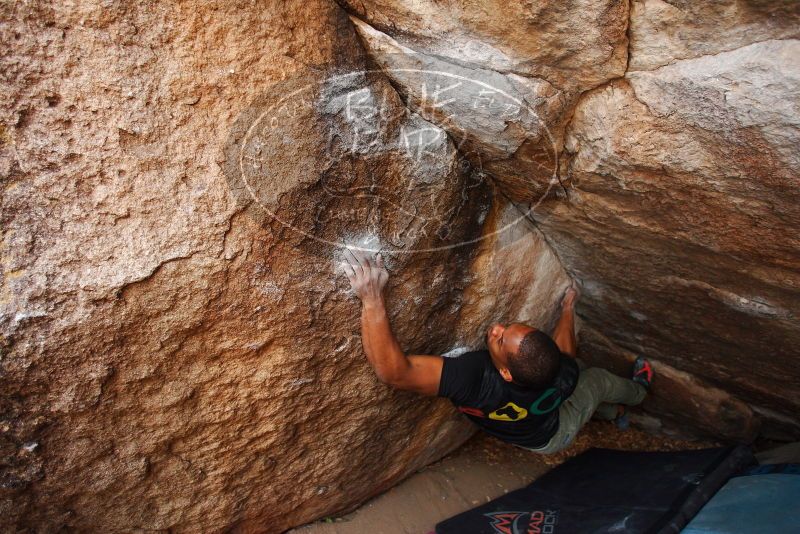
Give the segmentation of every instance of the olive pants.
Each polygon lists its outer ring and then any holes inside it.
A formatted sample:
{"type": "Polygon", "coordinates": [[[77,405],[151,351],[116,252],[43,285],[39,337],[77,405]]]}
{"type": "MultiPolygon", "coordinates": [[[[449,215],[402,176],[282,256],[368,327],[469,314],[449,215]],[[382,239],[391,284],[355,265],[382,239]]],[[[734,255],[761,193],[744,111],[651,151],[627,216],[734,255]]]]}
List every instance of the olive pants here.
{"type": "Polygon", "coordinates": [[[617,416],[615,404],[637,405],[642,402],[646,394],[646,389],[634,381],[617,376],[601,368],[581,368],[576,388],[572,394],[559,408],[559,426],[557,432],[544,447],[537,449],[527,449],[542,454],[551,454],[566,448],[573,440],[578,432],[595,413],[603,419],[613,419],[617,416]]]}

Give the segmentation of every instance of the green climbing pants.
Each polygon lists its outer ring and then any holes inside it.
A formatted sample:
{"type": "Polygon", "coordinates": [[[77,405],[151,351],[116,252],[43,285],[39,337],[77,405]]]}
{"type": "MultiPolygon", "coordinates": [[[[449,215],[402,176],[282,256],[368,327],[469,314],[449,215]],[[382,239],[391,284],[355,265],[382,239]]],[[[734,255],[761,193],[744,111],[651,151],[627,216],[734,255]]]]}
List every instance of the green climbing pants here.
{"type": "Polygon", "coordinates": [[[646,388],[631,380],[619,377],[601,368],[593,368],[581,369],[575,390],[569,398],[563,402],[559,409],[559,427],[555,434],[544,447],[530,450],[543,454],[551,454],[566,448],[573,440],[578,432],[595,413],[603,419],[613,419],[616,415],[616,409],[615,404],[637,405],[642,402],[646,394],[646,388]]]}

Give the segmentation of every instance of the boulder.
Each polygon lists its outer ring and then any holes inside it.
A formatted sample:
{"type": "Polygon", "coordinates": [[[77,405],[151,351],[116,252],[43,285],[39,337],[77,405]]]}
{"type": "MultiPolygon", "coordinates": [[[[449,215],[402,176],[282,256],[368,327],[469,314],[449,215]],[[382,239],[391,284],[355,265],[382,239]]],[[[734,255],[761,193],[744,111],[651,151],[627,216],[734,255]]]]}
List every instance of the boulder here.
{"type": "MultiPolygon", "coordinates": [[[[798,190],[800,122],[798,115],[798,10],[796,2],[692,2],[633,1],[629,15],[629,55],[617,46],[628,43],[621,26],[610,23],[600,35],[594,13],[624,15],[625,8],[593,2],[578,15],[563,4],[491,4],[491,10],[468,2],[416,3],[413,10],[391,0],[342,3],[354,17],[367,50],[414,109],[449,132],[510,198],[522,203],[568,272],[583,283],[584,297],[578,309],[582,319],[619,351],[646,355],[704,385],[674,390],[683,395],[708,387],[722,390],[746,421],[756,413],[768,435],[793,436],[799,432],[796,357],[800,331],[800,279],[798,190]],[[447,70],[485,83],[532,105],[523,118],[475,110],[467,121],[448,104],[436,105],[419,74],[404,72],[402,65],[418,65],[417,70],[447,70]],[[549,51],[571,49],[572,83],[549,51]],[[581,42],[596,50],[621,50],[601,62],[575,43],[581,42]],[[570,33],[554,31],[565,13],[570,12],[570,33]],[[555,97],[542,100],[544,84],[552,86],[555,97]]],[[[754,425],[708,426],[703,403],[690,404],[672,414],[667,404],[650,403],[652,411],[677,419],[686,431],[744,440],[752,437],[754,425]]]]}
{"type": "Polygon", "coordinates": [[[533,202],[544,196],[558,183],[556,169],[558,148],[562,142],[564,112],[567,102],[564,95],[544,80],[503,73],[474,66],[467,67],[451,63],[439,57],[417,53],[353,17],[354,23],[373,59],[397,89],[408,107],[447,131],[454,138],[459,152],[476,168],[489,174],[504,194],[514,200],[533,202]]]}
{"type": "Polygon", "coordinates": [[[628,3],[609,0],[580,0],[568,3],[551,0],[536,2],[510,2],[499,0],[476,2],[468,0],[417,0],[412,5],[394,0],[336,0],[350,13],[376,30],[398,41],[400,45],[425,55],[439,57],[448,62],[527,77],[543,79],[561,91],[583,91],[624,74],[627,57],[628,3]]]}
{"type": "Polygon", "coordinates": [[[409,107],[446,130],[455,138],[459,149],[473,165],[490,174],[503,193],[514,201],[534,203],[558,188],[558,154],[562,151],[564,127],[581,92],[624,74],[627,39],[625,35],[627,4],[602,0],[581,2],[567,10],[558,2],[545,2],[535,6],[501,2],[478,5],[467,2],[419,2],[412,9],[392,1],[344,2],[371,57],[396,86],[409,107]]]}
{"type": "MultiPolygon", "coordinates": [[[[641,406],[633,409],[631,421],[644,429],[682,439],[695,439],[700,437],[731,442],[752,442],[760,429],[760,419],[746,403],[722,389],[656,359],[650,358],[655,376],[649,393],[641,406]],[[686,414],[692,414],[691,424],[686,423],[686,414]],[[642,415],[639,410],[645,411],[652,415],[642,415]]],[[[581,331],[579,353],[587,365],[602,367],[624,377],[630,377],[637,354],[615,345],[601,333],[586,325],[581,331]]]]}
{"type": "Polygon", "coordinates": [[[794,0],[720,0],[712,2],[695,2],[684,0],[633,0],[630,4],[630,54],[628,71],[651,70],[677,61],[705,56],[711,56],[762,41],[773,39],[795,39],[800,37],[800,13],[794,0]]]}
{"type": "Polygon", "coordinates": [[[0,224],[0,528],[11,531],[73,531],[278,532],[318,517],[350,509],[461,444],[474,430],[447,402],[394,391],[379,383],[360,349],[359,304],[337,266],[347,245],[385,253],[391,277],[387,295],[395,332],[408,353],[447,354],[479,347],[489,323],[518,320],[551,329],[562,293],[572,276],[581,282],[582,356],[622,373],[636,354],[654,359],[659,378],[639,420],[657,430],[740,442],[761,435],[784,438],[800,436],[797,348],[800,344],[800,157],[798,8],[795,2],[673,2],[596,0],[526,3],[421,0],[410,6],[393,0],[315,1],[234,6],[224,2],[77,4],[3,3],[0,7],[0,224]]]}
{"type": "Polygon", "coordinates": [[[468,347],[480,347],[490,326],[495,323],[522,322],[549,332],[554,328],[560,310],[552,304],[559,303],[571,282],[560,262],[546,242],[543,235],[530,220],[528,210],[511,202],[496,201],[484,224],[483,234],[486,238],[479,243],[477,253],[471,268],[472,276],[465,290],[459,314],[459,331],[468,336],[459,340],[458,345],[468,347]]]}
{"type": "MultiPolygon", "coordinates": [[[[394,391],[379,382],[361,350],[358,302],[336,265],[346,244],[385,252],[391,274],[388,303],[396,333],[408,353],[444,353],[464,342],[481,344],[476,324],[460,318],[464,299],[486,313],[501,309],[507,317],[527,314],[525,296],[502,306],[493,292],[467,293],[469,281],[490,275],[513,278],[516,265],[478,259],[480,243],[498,238],[484,234],[483,223],[492,208],[492,186],[466,162],[443,130],[407,108],[383,75],[370,70],[351,22],[336,4],[320,0],[304,3],[237,6],[225,2],[114,6],[2,4],[1,180],[2,268],[0,283],[0,527],[3,531],[190,532],[276,532],[357,505],[461,444],[474,430],[447,402],[394,391]]],[[[552,314],[557,295],[537,296],[538,314],[552,314]]],[[[538,252],[523,236],[520,257],[538,252]]]]}
{"type": "MultiPolygon", "coordinates": [[[[630,72],[625,79],[592,92],[579,103],[567,133],[568,164],[562,181],[570,184],[567,199],[542,205],[533,215],[568,270],[584,284],[585,297],[579,310],[585,321],[623,349],[653,358],[721,388],[743,400],[767,420],[797,429],[800,400],[797,389],[796,348],[800,341],[798,247],[797,233],[790,230],[800,224],[797,144],[800,134],[794,91],[800,79],[791,59],[800,51],[797,41],[765,41],[713,56],[681,61],[649,72],[630,72]]],[[[683,424],[693,427],[700,416],[687,413],[683,424]]]]}

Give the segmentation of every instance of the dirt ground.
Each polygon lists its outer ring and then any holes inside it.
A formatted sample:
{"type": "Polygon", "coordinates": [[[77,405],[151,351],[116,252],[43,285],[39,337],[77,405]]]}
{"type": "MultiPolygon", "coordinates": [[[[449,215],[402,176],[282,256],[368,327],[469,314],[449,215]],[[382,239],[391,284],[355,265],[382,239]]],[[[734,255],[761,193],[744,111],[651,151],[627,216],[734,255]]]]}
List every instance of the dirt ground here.
{"type": "Polygon", "coordinates": [[[567,449],[555,455],[545,456],[526,451],[479,433],[456,452],[421,470],[393,488],[369,501],[353,512],[339,517],[331,517],[291,530],[290,534],[426,534],[434,531],[435,523],[528,484],[554,466],[592,447],[645,451],[681,450],[714,446],[712,442],[689,442],[653,436],[635,429],[620,430],[610,422],[593,421],[586,425],[573,444],[567,449]]]}

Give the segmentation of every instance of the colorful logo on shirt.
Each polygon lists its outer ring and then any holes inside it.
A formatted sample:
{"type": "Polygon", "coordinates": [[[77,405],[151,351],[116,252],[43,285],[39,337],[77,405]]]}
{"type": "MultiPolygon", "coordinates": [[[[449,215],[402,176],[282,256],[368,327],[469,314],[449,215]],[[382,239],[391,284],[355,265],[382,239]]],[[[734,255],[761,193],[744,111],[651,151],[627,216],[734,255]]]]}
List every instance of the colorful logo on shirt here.
{"type": "Polygon", "coordinates": [[[468,407],[462,406],[458,406],[458,410],[466,414],[482,418],[485,417],[483,411],[477,408],[468,407]]]}
{"type": "MultiPolygon", "coordinates": [[[[549,388],[535,401],[533,402],[528,410],[519,406],[513,402],[508,402],[502,407],[495,410],[487,415],[491,419],[501,421],[520,421],[527,418],[528,414],[543,415],[554,411],[561,403],[562,399],[555,388],[549,388]]],[[[486,417],[483,411],[478,408],[463,406],[459,406],[458,410],[468,415],[482,418],[486,417]]]]}
{"type": "Polygon", "coordinates": [[[546,414],[556,409],[560,404],[562,399],[560,395],[555,396],[548,404],[542,405],[548,398],[556,394],[557,390],[554,388],[549,388],[535,401],[530,405],[530,412],[537,415],[541,415],[546,414]]]}
{"type": "Polygon", "coordinates": [[[527,417],[528,411],[525,409],[518,406],[514,402],[509,402],[504,406],[488,414],[490,419],[504,421],[515,421],[523,419],[527,417]]]}

